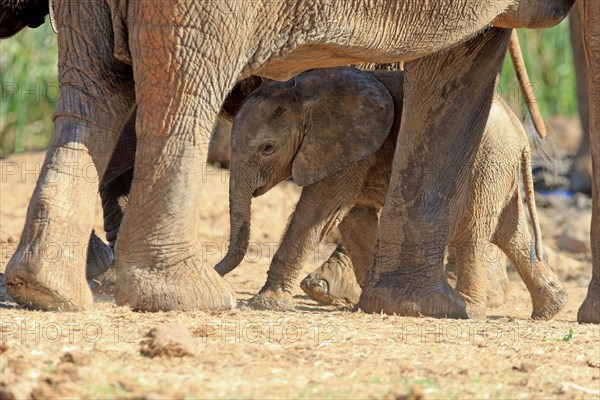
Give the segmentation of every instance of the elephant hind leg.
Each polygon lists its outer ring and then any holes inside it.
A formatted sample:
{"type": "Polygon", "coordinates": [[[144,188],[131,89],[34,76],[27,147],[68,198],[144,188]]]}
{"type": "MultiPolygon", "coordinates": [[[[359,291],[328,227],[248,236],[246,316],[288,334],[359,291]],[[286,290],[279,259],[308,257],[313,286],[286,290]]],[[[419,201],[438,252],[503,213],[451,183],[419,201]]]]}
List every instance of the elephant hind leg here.
{"type": "MultiPolygon", "coordinates": [[[[508,277],[506,269],[506,258],[504,254],[494,246],[497,252],[493,253],[490,251],[485,253],[485,268],[487,277],[486,304],[487,307],[499,307],[505,303],[506,295],[508,288],[508,277]]],[[[449,244],[447,251],[447,262],[445,267],[446,277],[453,286],[456,286],[457,272],[457,250],[455,244],[449,244]]]]}
{"type": "Polygon", "coordinates": [[[358,303],[362,288],[367,283],[372,263],[375,244],[377,237],[377,228],[378,222],[377,209],[365,206],[355,206],[342,221],[339,226],[344,246],[339,246],[326,262],[306,277],[301,283],[301,287],[309,297],[323,304],[341,303],[354,305],[358,303]]]}
{"type": "Polygon", "coordinates": [[[300,284],[303,291],[312,299],[321,304],[328,305],[332,304],[351,305],[355,305],[358,301],[361,290],[357,283],[352,261],[343,245],[339,245],[336,249],[325,262],[302,280],[300,284]]]}
{"type": "Polygon", "coordinates": [[[532,319],[550,319],[562,309],[567,299],[567,293],[556,275],[545,261],[536,259],[533,249],[533,244],[518,190],[503,211],[493,240],[509,258],[517,270],[531,295],[533,306],[532,319]]]}
{"type": "Polygon", "coordinates": [[[471,318],[480,319],[485,318],[487,287],[487,276],[484,263],[485,257],[482,250],[486,247],[480,242],[474,240],[456,245],[456,289],[461,295],[465,302],[468,316],[471,318]]]}
{"type": "Polygon", "coordinates": [[[488,258],[486,265],[487,287],[486,303],[488,307],[499,307],[505,303],[509,280],[508,278],[506,266],[506,256],[498,249],[494,245],[495,252],[486,254],[488,258]]]}

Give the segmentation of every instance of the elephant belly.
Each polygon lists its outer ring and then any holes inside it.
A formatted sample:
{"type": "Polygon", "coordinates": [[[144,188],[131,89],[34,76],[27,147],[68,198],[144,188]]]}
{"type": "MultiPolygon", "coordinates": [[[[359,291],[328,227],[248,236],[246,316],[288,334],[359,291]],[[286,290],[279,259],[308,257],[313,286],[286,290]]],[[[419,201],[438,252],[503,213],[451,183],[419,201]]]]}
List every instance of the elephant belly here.
{"type": "Polygon", "coordinates": [[[386,54],[379,54],[375,59],[372,55],[366,54],[361,54],[359,48],[343,47],[339,45],[319,43],[314,42],[302,45],[296,48],[292,51],[280,57],[273,57],[257,70],[252,72],[252,74],[279,81],[285,81],[304,71],[315,68],[326,68],[373,62],[389,64],[404,60],[405,57],[400,57],[393,52],[386,54]]]}

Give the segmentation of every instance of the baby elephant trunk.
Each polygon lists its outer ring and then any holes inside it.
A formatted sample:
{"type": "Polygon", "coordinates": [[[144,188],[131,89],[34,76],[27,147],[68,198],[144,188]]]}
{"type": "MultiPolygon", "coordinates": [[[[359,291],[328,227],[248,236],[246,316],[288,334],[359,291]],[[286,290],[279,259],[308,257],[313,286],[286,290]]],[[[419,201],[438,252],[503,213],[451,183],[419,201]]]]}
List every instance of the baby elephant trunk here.
{"type": "Polygon", "coordinates": [[[249,243],[252,191],[231,188],[230,193],[230,239],[228,251],[224,258],[216,265],[215,270],[222,276],[226,275],[237,267],[241,262],[246,254],[249,243]]]}

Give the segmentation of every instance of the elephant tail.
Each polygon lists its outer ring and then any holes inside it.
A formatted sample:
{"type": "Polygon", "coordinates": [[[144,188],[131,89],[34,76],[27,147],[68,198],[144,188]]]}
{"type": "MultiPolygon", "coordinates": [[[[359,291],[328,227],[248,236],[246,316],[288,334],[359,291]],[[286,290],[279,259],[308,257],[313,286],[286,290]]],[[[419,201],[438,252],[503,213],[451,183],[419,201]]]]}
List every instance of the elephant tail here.
{"type": "Polygon", "coordinates": [[[546,128],[540,112],[536,98],[531,85],[523,58],[518,36],[516,30],[513,30],[509,45],[509,51],[514,69],[522,91],[535,128],[540,138],[544,139],[547,134],[546,128]]]}
{"type": "Polygon", "coordinates": [[[534,238],[535,252],[537,260],[542,261],[543,255],[542,235],[538,217],[535,199],[532,170],[531,165],[531,152],[528,145],[522,150],[521,159],[521,170],[523,178],[525,194],[525,198],[534,232],[534,238]]]}

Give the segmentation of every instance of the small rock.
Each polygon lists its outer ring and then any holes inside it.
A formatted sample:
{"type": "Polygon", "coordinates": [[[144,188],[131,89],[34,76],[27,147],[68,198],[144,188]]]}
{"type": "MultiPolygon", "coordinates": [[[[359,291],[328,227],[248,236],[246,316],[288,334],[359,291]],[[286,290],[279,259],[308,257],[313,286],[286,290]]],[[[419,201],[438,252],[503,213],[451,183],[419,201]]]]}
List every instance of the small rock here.
{"type": "Polygon", "coordinates": [[[91,359],[90,355],[83,352],[66,352],[61,356],[60,361],[62,363],[67,363],[79,365],[88,365],[91,363],[91,359]]]}
{"type": "Polygon", "coordinates": [[[406,393],[402,388],[398,388],[390,389],[382,398],[382,400],[422,400],[425,398],[423,389],[419,386],[410,386],[410,390],[406,393]]]}
{"type": "Polygon", "coordinates": [[[576,217],[565,225],[557,241],[557,244],[560,250],[575,253],[586,253],[591,251],[590,242],[591,214],[586,214],[576,217]]]}
{"type": "Polygon", "coordinates": [[[589,196],[585,194],[581,193],[575,193],[574,198],[574,206],[577,208],[581,210],[588,210],[592,208],[592,198],[589,196]]]}
{"type": "Polygon", "coordinates": [[[600,369],[600,361],[591,357],[586,360],[587,367],[596,368],[600,369]]]}
{"type": "Polygon", "coordinates": [[[6,389],[1,389],[0,392],[0,400],[15,400],[16,398],[16,397],[13,392],[6,389]]]}
{"type": "Polygon", "coordinates": [[[531,372],[536,371],[537,367],[534,363],[526,361],[514,366],[513,367],[512,369],[517,371],[524,372],[531,372]]]}
{"type": "Polygon", "coordinates": [[[194,354],[193,350],[194,348],[193,341],[189,331],[184,325],[177,323],[166,323],[150,330],[141,344],[141,353],[146,356],[151,357],[161,356],[174,357],[181,357],[194,354]]]}

